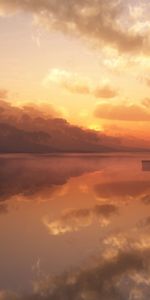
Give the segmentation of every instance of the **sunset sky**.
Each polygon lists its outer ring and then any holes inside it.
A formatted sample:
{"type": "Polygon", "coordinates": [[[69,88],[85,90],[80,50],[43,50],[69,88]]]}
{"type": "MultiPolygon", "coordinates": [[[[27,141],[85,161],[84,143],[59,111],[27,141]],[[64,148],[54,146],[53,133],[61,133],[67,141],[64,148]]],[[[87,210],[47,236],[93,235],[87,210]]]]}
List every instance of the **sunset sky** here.
{"type": "Polygon", "coordinates": [[[150,128],[150,42],[150,1],[146,0],[42,0],[0,0],[0,99],[11,102],[13,106],[20,106],[30,103],[42,107],[47,111],[49,105],[54,114],[58,115],[67,120],[72,124],[78,125],[87,128],[103,131],[109,135],[134,137],[148,141],[150,128]]]}

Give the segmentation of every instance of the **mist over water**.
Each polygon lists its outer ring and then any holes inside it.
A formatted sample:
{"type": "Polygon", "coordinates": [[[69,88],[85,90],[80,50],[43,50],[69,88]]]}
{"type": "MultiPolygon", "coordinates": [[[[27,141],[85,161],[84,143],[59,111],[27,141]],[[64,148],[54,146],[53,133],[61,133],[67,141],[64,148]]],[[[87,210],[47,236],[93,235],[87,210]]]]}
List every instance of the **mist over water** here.
{"type": "Polygon", "coordinates": [[[146,161],[150,160],[150,154],[127,154],[87,155],[20,155],[14,154],[0,155],[0,280],[0,300],[83,300],[122,300],[126,299],[135,300],[150,299],[150,175],[150,171],[147,164],[146,169],[142,167],[142,160],[146,161]]]}

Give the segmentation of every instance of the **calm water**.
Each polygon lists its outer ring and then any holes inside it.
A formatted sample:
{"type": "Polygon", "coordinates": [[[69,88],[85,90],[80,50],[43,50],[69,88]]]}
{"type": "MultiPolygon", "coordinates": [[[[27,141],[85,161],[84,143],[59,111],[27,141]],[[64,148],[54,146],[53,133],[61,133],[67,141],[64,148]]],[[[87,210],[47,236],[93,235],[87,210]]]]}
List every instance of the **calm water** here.
{"type": "Polygon", "coordinates": [[[97,156],[88,155],[78,156],[6,155],[0,155],[0,300],[39,300],[43,299],[52,300],[150,300],[150,169],[145,173],[142,169],[141,159],[150,160],[150,154],[127,154],[118,156],[114,155],[97,156]]]}

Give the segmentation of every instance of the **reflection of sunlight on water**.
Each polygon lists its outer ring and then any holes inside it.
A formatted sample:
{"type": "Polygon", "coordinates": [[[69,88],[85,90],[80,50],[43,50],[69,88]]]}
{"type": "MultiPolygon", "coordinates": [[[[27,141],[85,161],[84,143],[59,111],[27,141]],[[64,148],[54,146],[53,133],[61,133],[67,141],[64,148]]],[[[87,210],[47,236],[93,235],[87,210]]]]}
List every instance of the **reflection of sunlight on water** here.
{"type": "MultiPolygon", "coordinates": [[[[48,300],[96,300],[100,298],[104,300],[120,300],[124,299],[137,300],[150,299],[149,279],[150,275],[150,240],[149,236],[150,224],[150,213],[149,209],[150,199],[150,173],[141,170],[141,155],[116,156],[110,156],[102,157],[94,156],[45,157],[28,156],[18,159],[11,156],[4,159],[0,158],[2,162],[0,170],[0,231],[1,247],[0,266],[4,273],[0,275],[0,300],[39,300],[43,299],[48,300]],[[24,294],[21,290],[31,291],[30,282],[33,281],[33,291],[30,296],[24,294]],[[9,290],[16,291],[16,293],[9,292],[9,290]]],[[[142,158],[148,159],[148,154],[142,158]]]]}

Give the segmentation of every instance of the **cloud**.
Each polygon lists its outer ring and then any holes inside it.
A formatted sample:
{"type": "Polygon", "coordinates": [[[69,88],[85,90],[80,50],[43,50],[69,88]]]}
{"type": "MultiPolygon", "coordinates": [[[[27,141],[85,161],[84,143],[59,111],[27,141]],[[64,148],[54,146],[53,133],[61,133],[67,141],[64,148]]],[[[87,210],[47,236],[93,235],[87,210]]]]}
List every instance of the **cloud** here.
{"type": "Polygon", "coordinates": [[[57,117],[61,117],[61,113],[60,112],[55,110],[52,105],[45,104],[43,103],[42,105],[38,104],[29,103],[21,107],[13,105],[13,103],[11,103],[5,100],[1,100],[0,98],[0,121],[3,122],[10,122],[8,123],[12,125],[15,124],[15,126],[18,122],[18,126],[24,121],[28,119],[28,122],[31,118],[32,120],[40,117],[45,119],[57,117]]]}
{"type": "Polygon", "coordinates": [[[118,94],[118,92],[114,89],[108,85],[103,85],[105,86],[100,86],[95,88],[94,94],[96,98],[113,98],[117,96],[118,94]]]}
{"type": "Polygon", "coordinates": [[[7,98],[8,92],[8,91],[4,89],[0,89],[0,101],[3,100],[5,100],[7,98]]]}
{"type": "MultiPolygon", "coordinates": [[[[69,152],[105,152],[125,150],[126,149],[121,138],[107,135],[100,131],[95,131],[91,129],[86,129],[76,125],[73,125],[59,115],[59,113],[50,105],[43,105],[43,107],[31,104],[21,107],[17,107],[5,101],[0,101],[0,135],[1,139],[0,146],[0,152],[29,152],[34,153],[41,152],[39,153],[69,152]]],[[[105,104],[105,110],[102,114],[104,119],[104,114],[108,116],[105,104]]],[[[127,149],[133,149],[133,145],[127,149]]],[[[146,108],[142,107],[145,113],[146,108]]],[[[140,118],[136,118],[137,121],[140,118]]]]}
{"type": "Polygon", "coordinates": [[[150,98],[145,98],[142,102],[143,106],[144,106],[148,109],[150,109],[150,98]]]}
{"type": "MultiPolygon", "coordinates": [[[[42,24],[48,29],[54,29],[69,34],[80,37],[100,47],[104,44],[105,45],[116,49],[120,52],[129,53],[136,52],[140,53],[145,52],[149,54],[149,30],[138,30],[137,22],[135,18],[131,18],[131,9],[129,12],[129,7],[131,8],[131,4],[128,0],[125,6],[123,0],[111,0],[113,1],[106,0],[105,2],[101,0],[86,1],[74,0],[67,1],[61,0],[58,1],[48,0],[43,1],[39,0],[35,1],[35,0],[28,1],[24,0],[20,1],[6,0],[1,0],[0,5],[0,9],[1,15],[16,13],[20,11],[23,11],[32,13],[38,24],[42,24]],[[125,21],[129,19],[128,23],[125,21]]],[[[149,11],[149,3],[145,4],[145,12],[149,11]]],[[[134,5],[140,7],[141,1],[138,5],[134,5]]],[[[142,24],[143,19],[140,19],[142,24]]]]}
{"type": "Polygon", "coordinates": [[[57,84],[58,84],[68,91],[72,93],[75,93],[80,94],[93,96],[97,98],[113,98],[117,96],[118,94],[117,90],[116,90],[107,83],[98,84],[96,85],[92,84],[88,78],[81,77],[80,75],[76,73],[72,73],[68,71],[59,69],[52,69],[46,77],[43,82],[43,83],[47,85],[50,82],[57,84]]]}
{"type": "Polygon", "coordinates": [[[98,104],[95,110],[94,115],[96,117],[102,119],[111,120],[130,121],[141,121],[143,122],[150,121],[150,111],[145,107],[141,105],[131,104],[120,104],[104,103],[100,103],[102,104],[98,104]]]}
{"type": "Polygon", "coordinates": [[[150,87],[150,78],[146,77],[148,78],[144,78],[144,80],[148,87],[150,87]]]}
{"type": "Polygon", "coordinates": [[[72,93],[86,94],[90,94],[90,88],[91,90],[90,84],[87,79],[83,78],[77,74],[76,73],[72,73],[68,71],[59,69],[52,69],[46,77],[43,82],[44,84],[48,84],[50,82],[58,84],[67,90],[72,93]]]}
{"type": "Polygon", "coordinates": [[[80,230],[83,228],[90,226],[93,221],[94,223],[94,220],[97,220],[100,226],[104,227],[109,225],[110,220],[109,220],[113,215],[118,213],[118,209],[119,208],[114,205],[110,204],[105,204],[101,205],[97,205],[91,208],[80,209],[78,210],[74,209],[63,213],[60,218],[52,221],[48,221],[47,217],[43,219],[44,226],[45,225],[48,229],[49,233],[53,235],[60,235],[71,232],[75,232],[80,230]]]}
{"type": "Polygon", "coordinates": [[[8,103],[9,102],[0,101],[0,133],[1,139],[0,148],[0,152],[70,152],[94,152],[109,151],[115,148],[118,143],[118,139],[107,136],[105,134],[91,130],[82,128],[71,124],[61,117],[58,117],[54,109],[49,106],[41,108],[35,105],[30,105],[22,107],[16,107],[8,103]]]}

